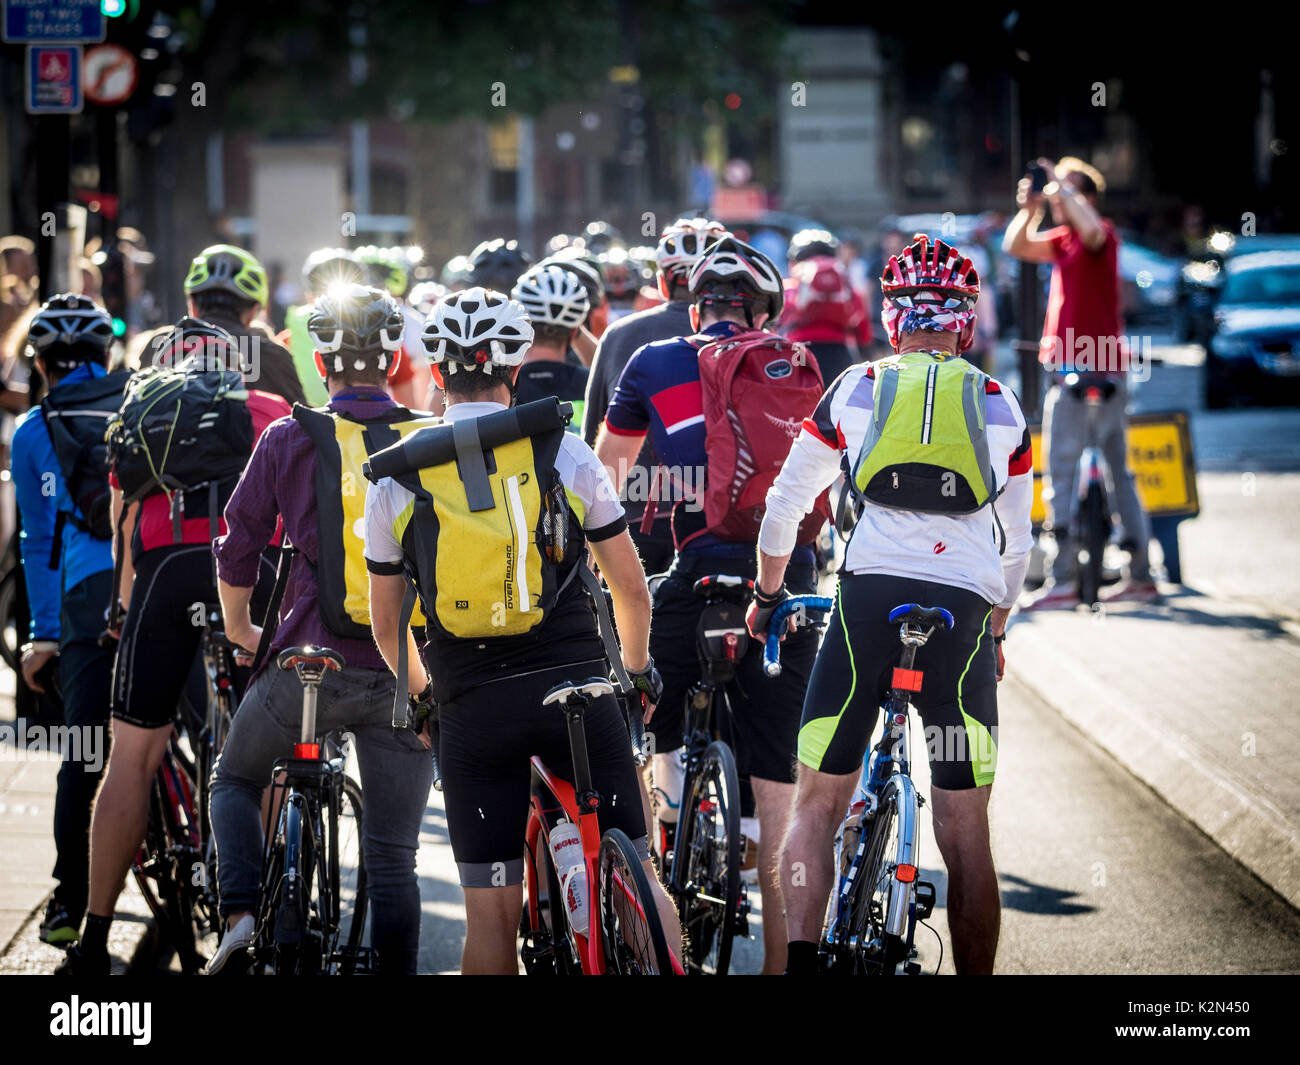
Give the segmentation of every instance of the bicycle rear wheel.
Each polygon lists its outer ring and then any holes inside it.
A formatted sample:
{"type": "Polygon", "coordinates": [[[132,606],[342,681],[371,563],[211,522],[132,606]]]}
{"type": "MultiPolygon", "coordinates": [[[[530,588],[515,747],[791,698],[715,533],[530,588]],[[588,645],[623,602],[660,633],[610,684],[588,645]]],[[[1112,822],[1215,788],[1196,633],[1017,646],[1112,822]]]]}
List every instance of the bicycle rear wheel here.
{"type": "Polygon", "coordinates": [[[601,930],[607,972],[618,975],[673,974],[672,960],[649,881],[630,839],[622,830],[611,828],[602,835],[597,866],[601,930]]]}
{"type": "Polygon", "coordinates": [[[580,975],[580,968],[572,946],[567,908],[546,835],[538,833],[535,853],[528,855],[528,860],[535,865],[537,896],[525,910],[525,914],[534,913],[533,929],[525,929],[524,957],[525,971],[530,974],[580,975]]]}
{"type": "Polygon", "coordinates": [[[1102,582],[1105,548],[1109,539],[1111,522],[1102,486],[1096,483],[1090,485],[1079,511],[1080,538],[1087,555],[1087,561],[1080,560],[1077,567],[1077,591],[1081,602],[1090,607],[1098,601],[1102,582]]]}
{"type": "Polygon", "coordinates": [[[728,969],[740,904],[740,788],[734,756],[726,743],[712,742],[706,750],[680,812],[675,857],[674,884],[679,886],[677,899],[687,944],[684,960],[688,974],[726,975],[728,969]]]}
{"type": "Polygon", "coordinates": [[[18,621],[16,609],[18,596],[22,593],[19,583],[23,578],[21,567],[16,564],[7,570],[0,579],[0,657],[16,675],[20,672],[20,647],[25,641],[26,634],[22,631],[18,621]]]}
{"type": "Polygon", "coordinates": [[[846,945],[848,972],[853,975],[895,975],[898,965],[906,959],[908,949],[905,939],[889,931],[891,899],[900,825],[898,789],[891,784],[886,785],[866,835],[862,864],[850,900],[849,940],[846,945]]]}
{"type": "Polygon", "coordinates": [[[363,835],[363,812],[361,787],[355,780],[344,775],[336,809],[331,810],[326,829],[325,853],[329,855],[332,920],[334,928],[330,952],[330,967],[344,975],[354,973],[366,930],[368,899],[366,872],[362,843],[363,835]]]}

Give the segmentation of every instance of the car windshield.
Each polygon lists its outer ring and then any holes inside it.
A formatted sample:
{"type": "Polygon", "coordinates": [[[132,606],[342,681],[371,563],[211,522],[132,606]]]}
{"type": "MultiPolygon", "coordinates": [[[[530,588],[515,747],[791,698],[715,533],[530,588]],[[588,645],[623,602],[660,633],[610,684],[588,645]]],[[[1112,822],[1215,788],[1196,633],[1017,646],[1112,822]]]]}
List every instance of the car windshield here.
{"type": "Polygon", "coordinates": [[[1300,304],[1300,264],[1245,270],[1229,275],[1222,296],[1223,303],[1238,304],[1300,304]]]}

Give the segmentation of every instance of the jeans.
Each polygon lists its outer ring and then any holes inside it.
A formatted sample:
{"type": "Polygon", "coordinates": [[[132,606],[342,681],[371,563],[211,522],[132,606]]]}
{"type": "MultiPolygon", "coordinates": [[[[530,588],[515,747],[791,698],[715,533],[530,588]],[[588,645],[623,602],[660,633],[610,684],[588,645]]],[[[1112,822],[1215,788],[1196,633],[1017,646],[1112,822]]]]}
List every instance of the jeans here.
{"type": "MultiPolygon", "coordinates": [[[[415,864],[420,829],[432,780],[432,757],[410,733],[391,726],[395,678],[385,671],[353,669],[326,675],[321,684],[317,714],[318,736],[339,728],[354,734],[360,770],[364,808],[362,845],[371,911],[372,940],[381,974],[403,974],[416,972],[421,911],[415,864]]],[[[257,912],[263,843],[260,801],[276,760],[289,755],[300,736],[303,690],[295,674],[271,666],[254,678],[233,720],[232,728],[212,775],[211,826],[217,848],[220,913],[257,912]]]]}
{"type": "Polygon", "coordinates": [[[68,753],[81,750],[82,760],[74,760],[65,754],[58,773],[53,825],[57,856],[52,876],[59,882],[53,894],[67,909],[73,922],[81,921],[87,902],[89,867],[89,831],[92,804],[107,760],[109,712],[114,650],[99,647],[112,587],[112,570],[92,574],[64,594],[61,617],[61,637],[58,667],[63,696],[64,724],[83,733],[79,744],[69,744],[68,753]],[[90,744],[86,731],[97,730],[96,740],[90,744]]]}
{"type": "MultiPolygon", "coordinates": [[[[1052,577],[1056,585],[1068,584],[1074,577],[1075,553],[1069,541],[1072,530],[1067,530],[1077,490],[1076,477],[1080,456],[1088,444],[1087,403],[1057,384],[1050,391],[1045,402],[1043,418],[1043,438],[1046,455],[1047,477],[1043,499],[1052,503],[1058,551],[1052,567],[1052,577]]],[[[1118,509],[1126,541],[1132,541],[1129,578],[1139,581],[1151,580],[1148,552],[1150,534],[1146,515],[1137,494],[1133,473],[1128,464],[1125,436],[1127,388],[1121,381],[1116,391],[1102,403],[1097,424],[1098,442],[1113,476],[1115,497],[1109,502],[1118,509]]]]}

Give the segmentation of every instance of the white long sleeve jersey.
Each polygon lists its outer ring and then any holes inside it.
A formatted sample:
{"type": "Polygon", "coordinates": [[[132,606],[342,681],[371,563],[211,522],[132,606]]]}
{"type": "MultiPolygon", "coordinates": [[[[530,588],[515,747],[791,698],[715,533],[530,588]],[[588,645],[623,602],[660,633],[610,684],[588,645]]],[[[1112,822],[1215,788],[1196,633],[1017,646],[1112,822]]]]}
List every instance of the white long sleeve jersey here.
{"type": "MultiPolygon", "coordinates": [[[[996,475],[999,494],[993,506],[965,515],[943,515],[897,510],[868,502],[846,548],[844,571],[850,573],[880,573],[931,581],[976,592],[990,603],[1010,608],[1020,593],[1031,545],[1032,453],[1025,418],[1015,395],[991,377],[986,384],[986,417],[989,453],[996,475]],[[1006,538],[1005,551],[1000,555],[999,520],[1006,538]]],[[[791,553],[800,521],[811,510],[818,494],[837,479],[845,455],[851,469],[867,433],[873,414],[874,368],[870,363],[849,367],[828,389],[796,439],[784,465],[767,496],[767,507],[759,538],[760,550],[775,557],[791,553]]]]}

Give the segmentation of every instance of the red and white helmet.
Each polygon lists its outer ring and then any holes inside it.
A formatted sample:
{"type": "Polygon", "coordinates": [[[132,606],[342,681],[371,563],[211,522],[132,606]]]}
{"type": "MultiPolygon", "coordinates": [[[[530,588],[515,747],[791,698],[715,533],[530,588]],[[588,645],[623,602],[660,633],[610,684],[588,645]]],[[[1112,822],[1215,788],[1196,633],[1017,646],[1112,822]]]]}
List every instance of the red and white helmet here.
{"type": "Polygon", "coordinates": [[[675,280],[685,282],[688,278],[691,270],[701,257],[707,246],[725,235],[727,231],[721,223],[700,217],[692,218],[681,218],[665,228],[660,238],[655,252],[659,289],[665,299],[669,298],[669,284],[675,280]]]}
{"type": "Polygon", "coordinates": [[[710,245],[691,271],[688,288],[695,307],[714,296],[719,289],[726,294],[725,298],[743,299],[748,317],[754,309],[767,310],[769,321],[775,321],[780,315],[784,306],[784,287],[780,272],[769,258],[752,246],[728,234],[710,245]],[[741,289],[746,295],[733,297],[727,290],[741,289]]]}
{"type": "Polygon", "coordinates": [[[942,240],[931,241],[927,235],[917,233],[910,245],[887,262],[881,276],[882,306],[881,319],[892,346],[897,348],[901,335],[919,330],[961,332],[973,318],[980,291],[979,276],[971,260],[942,240]]]}

